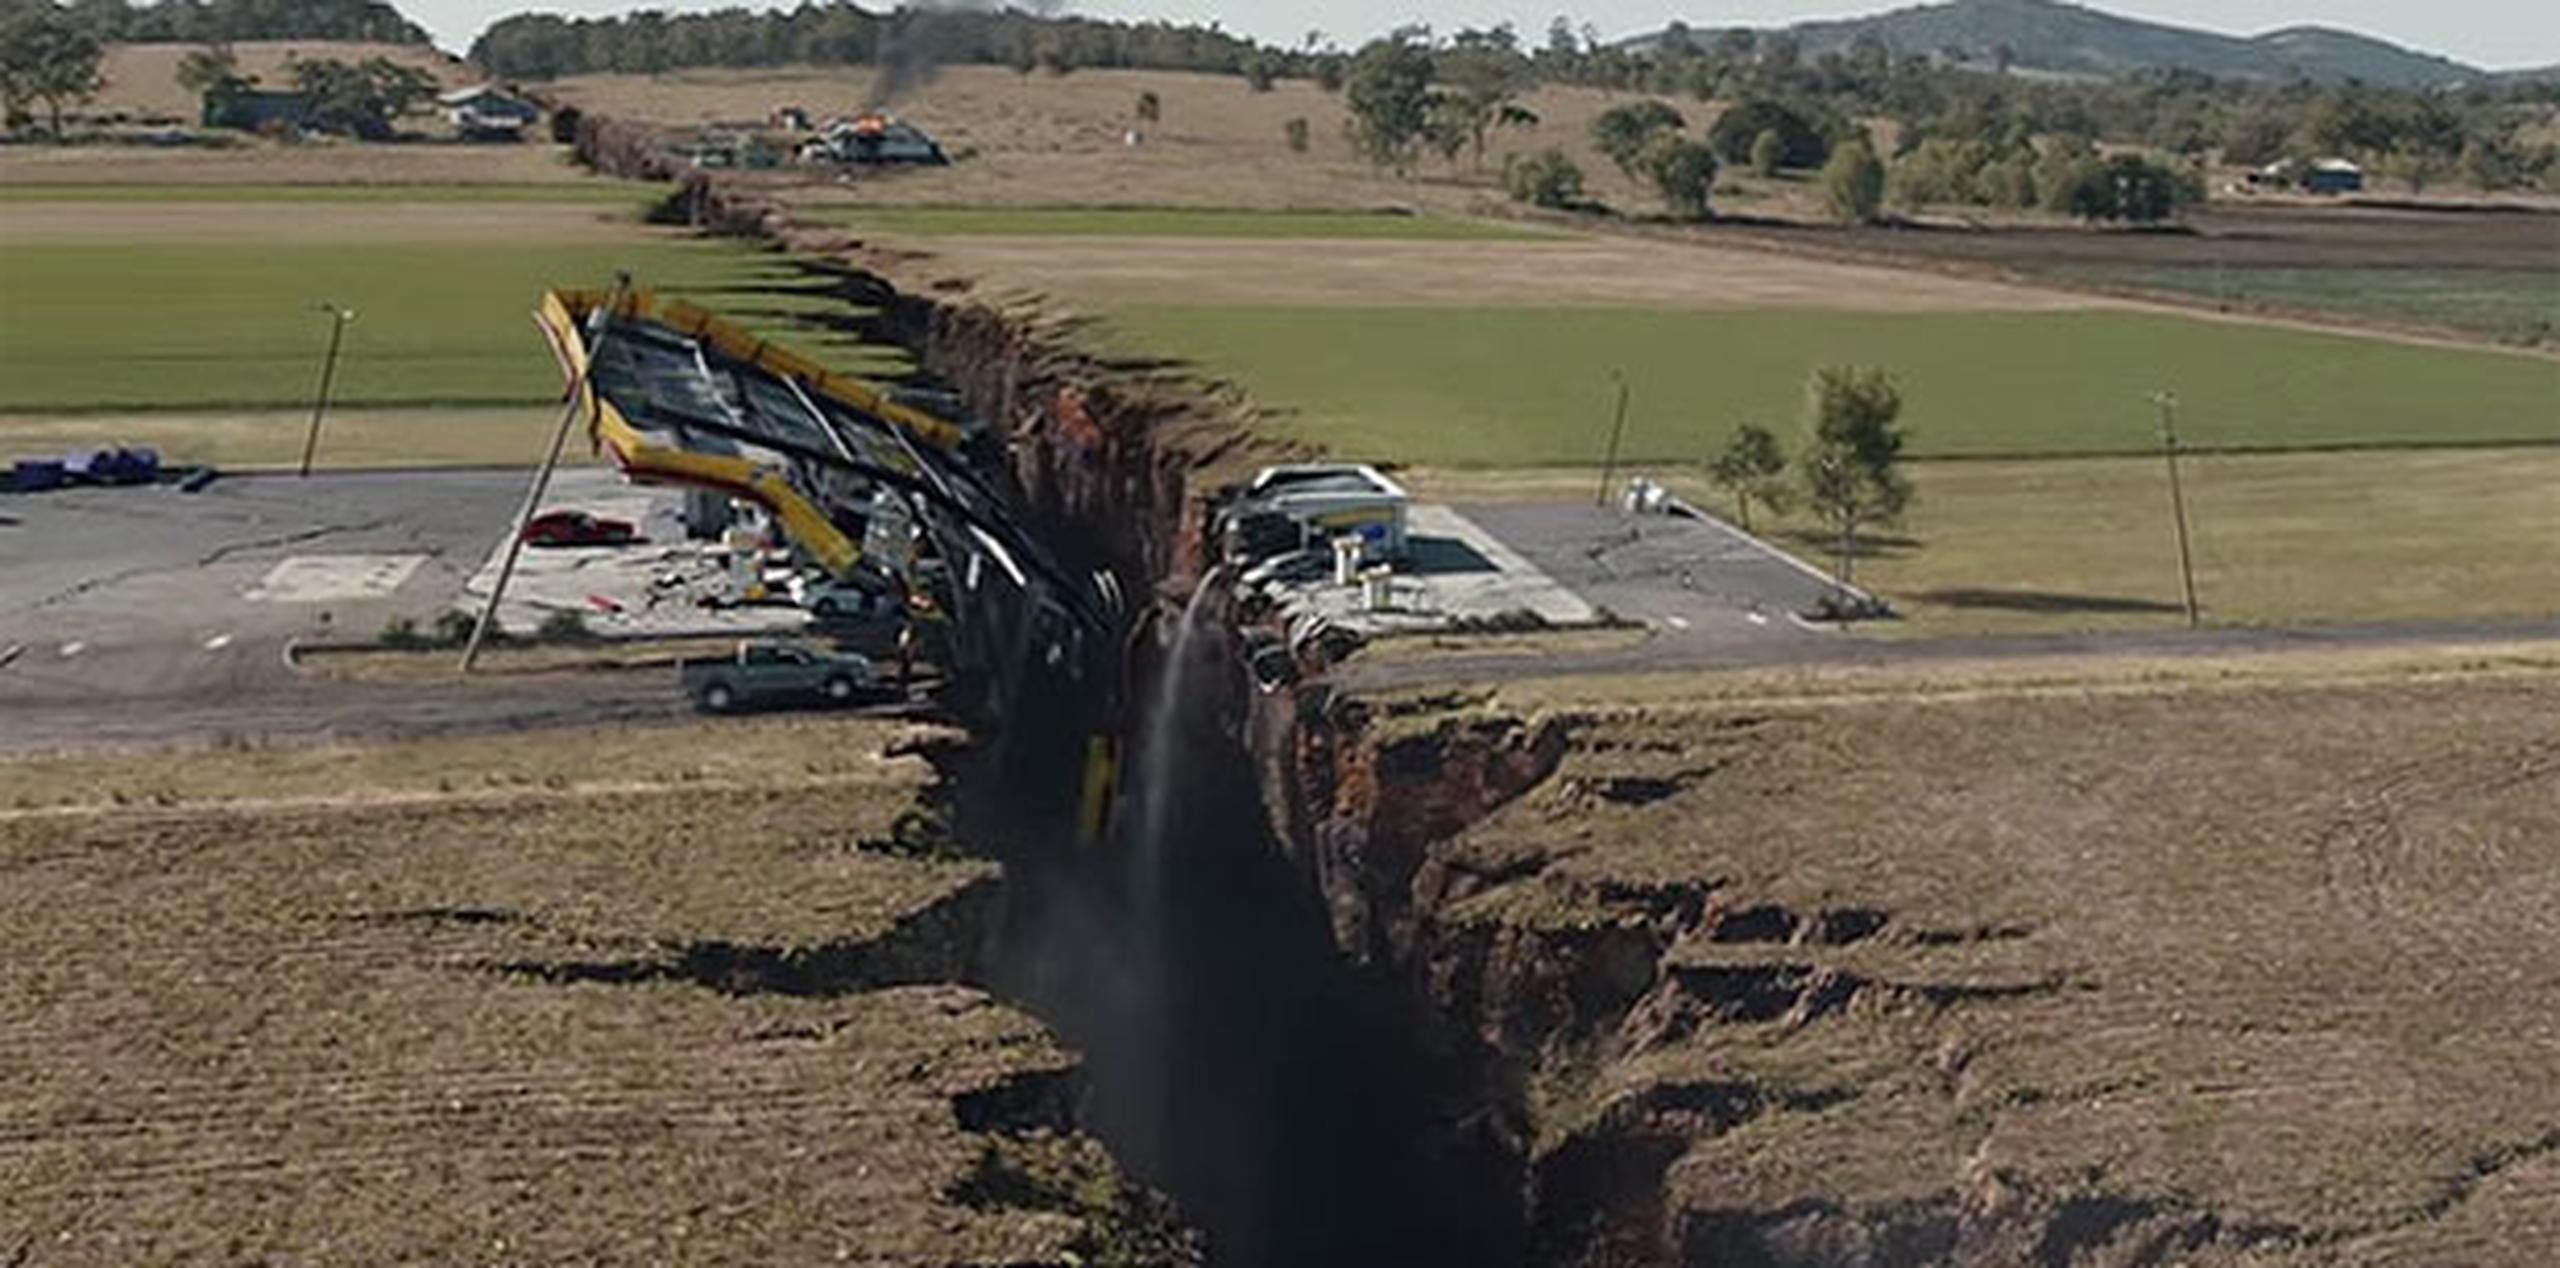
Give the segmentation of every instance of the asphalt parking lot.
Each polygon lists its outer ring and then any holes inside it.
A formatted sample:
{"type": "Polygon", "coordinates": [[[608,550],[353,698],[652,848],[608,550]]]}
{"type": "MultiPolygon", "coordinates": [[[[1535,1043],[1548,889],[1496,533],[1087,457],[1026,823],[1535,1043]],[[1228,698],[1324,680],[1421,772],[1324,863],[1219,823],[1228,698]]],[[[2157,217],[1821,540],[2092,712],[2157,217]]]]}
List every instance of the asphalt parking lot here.
{"type": "Polygon", "coordinates": [[[396,616],[425,622],[459,595],[464,577],[505,529],[524,491],[524,472],[452,471],[231,477],[190,495],[170,485],[67,490],[1,499],[0,583],[0,703],[191,695],[249,688],[290,677],[281,653],[291,639],[371,638],[396,616]]]}
{"type": "Polygon", "coordinates": [[[1553,580],[1598,609],[1653,630],[1658,641],[1672,646],[1769,648],[1833,637],[1798,619],[1834,588],[1817,570],[1714,519],[1671,514],[1631,514],[1586,503],[1471,503],[1455,509],[1553,580]]]}

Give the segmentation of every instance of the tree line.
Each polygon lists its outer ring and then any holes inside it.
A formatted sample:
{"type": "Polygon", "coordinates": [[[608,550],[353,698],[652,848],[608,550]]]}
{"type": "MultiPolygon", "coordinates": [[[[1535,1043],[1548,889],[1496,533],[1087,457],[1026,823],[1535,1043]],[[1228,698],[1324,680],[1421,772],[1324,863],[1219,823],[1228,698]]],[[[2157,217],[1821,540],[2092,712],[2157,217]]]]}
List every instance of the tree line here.
{"type": "MultiPolygon", "coordinates": [[[[2012,76],[1999,49],[1897,52],[1871,36],[1844,50],[1807,57],[1792,36],[1733,29],[1705,39],[1677,25],[1646,47],[1610,43],[1560,17],[1533,49],[1508,25],[1439,37],[1411,26],[1347,52],[1314,31],[1291,47],[1268,46],[1218,28],[1037,14],[1009,9],[868,10],[852,3],[803,4],[788,10],[672,14],[648,11],[594,19],[527,13],[500,20],[473,44],[472,59],[499,78],[541,78],[596,72],[653,73],[682,68],[925,62],[1008,66],[1027,72],[1111,67],[1237,75],[1258,89],[1282,78],[1312,80],[1332,91],[1363,83],[1354,148],[1388,166],[1482,150],[1488,133],[1528,121],[1516,98],[1540,85],[1579,85],[1676,101],[1777,102],[1835,144],[1847,118],[1892,121],[1894,166],[1927,147],[1890,195],[1907,200],[2050,206],[2067,199],[2056,181],[2027,195],[2049,138],[2145,148],[2191,163],[2211,155],[2253,166],[2290,158],[2347,157],[2418,187],[2456,176],[2490,190],[2560,180],[2552,147],[2519,141],[2521,124],[2560,103],[2560,84],[2499,81],[2446,92],[2343,83],[2228,81],[2186,71],[2147,71],[2105,81],[2012,76]]],[[[1819,167],[1803,134],[1780,127],[1783,166],[1819,167]]],[[[1726,167],[1750,162],[1759,127],[1733,145],[1707,144],[1726,167]]],[[[1700,167],[1692,153],[1664,153],[1669,175],[1700,167]]]]}
{"type": "Polygon", "coordinates": [[[1175,70],[1240,76],[1266,83],[1280,77],[1313,77],[1318,53],[1313,44],[1297,50],[1275,49],[1213,27],[1041,15],[1010,9],[943,8],[878,11],[840,2],[764,11],[739,9],[673,14],[651,10],[590,19],[531,12],[503,18],[482,33],[470,49],[470,58],[497,77],[535,79],[604,72],[653,73],[692,67],[765,67],[791,64],[854,65],[910,59],[932,63],[997,65],[1062,72],[1086,68],[1175,70]]]}
{"type": "Polygon", "coordinates": [[[273,40],[321,40],[429,44],[431,36],[385,0],[163,0],[137,5],[126,0],[74,0],[62,5],[49,0],[0,0],[0,14],[10,18],[55,14],[97,40],[109,43],[206,43],[273,40]]]}
{"type": "MultiPolygon", "coordinates": [[[[2365,86],[2220,82],[2187,73],[2151,73],[2113,82],[2021,80],[1970,62],[1890,55],[1877,43],[1802,63],[1788,41],[1729,31],[1710,47],[1670,39],[1655,53],[1599,45],[1559,23],[1545,48],[1526,50],[1507,27],[1437,39],[1422,27],[1400,29],[1350,55],[1342,70],[1354,150],[1401,170],[1427,150],[1458,156],[1445,121],[1464,106],[1478,118],[1533,118],[1513,100],[1541,83],[1666,90],[1607,110],[1592,128],[1593,145],[1634,182],[1654,189],[1676,216],[1703,217],[1719,170],[1746,167],[1765,177],[1787,169],[1820,170],[1823,194],[1841,220],[1874,221],[1886,206],[1972,205],[2067,214],[2092,222],[2155,223],[2205,198],[2205,165],[2214,159],[2248,165],[2347,156],[2416,190],[2455,175],[2488,190],[2560,184],[2560,148],[2521,140],[2523,125],[2552,109],[2555,88],[2526,84],[2436,93],[2365,86]],[[1692,129],[1679,97],[1724,104],[1704,129],[1692,129]],[[1864,120],[1888,121],[1889,151],[1880,151],[1864,120]]],[[[1514,198],[1554,208],[1584,205],[1585,176],[1560,149],[1515,157],[1504,176],[1514,198]]]]}

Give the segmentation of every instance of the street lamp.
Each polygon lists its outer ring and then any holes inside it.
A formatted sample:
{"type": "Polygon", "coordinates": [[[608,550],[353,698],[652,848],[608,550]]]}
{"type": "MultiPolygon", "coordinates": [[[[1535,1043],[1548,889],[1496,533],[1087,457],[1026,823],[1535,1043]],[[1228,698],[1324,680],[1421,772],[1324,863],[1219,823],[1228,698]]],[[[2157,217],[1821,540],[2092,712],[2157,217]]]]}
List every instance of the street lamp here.
{"type": "Polygon", "coordinates": [[[344,308],[330,302],[320,302],[314,309],[330,315],[332,326],[317,390],[314,409],[307,433],[299,467],[299,475],[306,479],[310,474],[319,433],[328,404],[345,327],[358,316],[355,310],[344,308]]]}
{"type": "Polygon", "coordinates": [[[1616,387],[1616,403],[1614,420],[1606,453],[1598,495],[1598,505],[1605,508],[1609,502],[1629,405],[1630,389],[1622,370],[1612,370],[1611,375],[1616,387]]]}
{"type": "Polygon", "coordinates": [[[2159,434],[2166,464],[2172,498],[2186,618],[2190,629],[2200,626],[2200,612],[2194,576],[2188,521],[2184,505],[2179,463],[2176,418],[2179,401],[2174,393],[2164,391],[2153,394],[2151,399],[2159,411],[2159,434]]]}

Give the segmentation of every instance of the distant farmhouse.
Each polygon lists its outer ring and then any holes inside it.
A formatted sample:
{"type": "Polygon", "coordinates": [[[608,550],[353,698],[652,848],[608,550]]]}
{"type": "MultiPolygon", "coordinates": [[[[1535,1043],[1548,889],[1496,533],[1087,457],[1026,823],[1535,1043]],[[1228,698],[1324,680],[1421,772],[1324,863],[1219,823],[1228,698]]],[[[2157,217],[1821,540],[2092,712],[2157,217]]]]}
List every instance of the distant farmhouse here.
{"type": "Polygon", "coordinates": [[[493,85],[484,84],[442,93],[438,98],[451,122],[464,139],[478,141],[521,141],[526,130],[541,117],[540,107],[493,85]]]}
{"type": "Polygon", "coordinates": [[[2341,158],[2329,158],[2312,163],[2302,179],[2303,188],[2312,193],[2325,194],[2340,194],[2361,192],[2365,187],[2365,173],[2357,163],[2341,158]]]}
{"type": "Polygon", "coordinates": [[[2332,157],[2306,163],[2292,159],[2282,160],[2244,174],[2242,189],[2256,191],[2275,191],[2296,190],[2323,195],[2342,195],[2362,192],[2367,184],[2364,168],[2350,160],[2332,157]]]}

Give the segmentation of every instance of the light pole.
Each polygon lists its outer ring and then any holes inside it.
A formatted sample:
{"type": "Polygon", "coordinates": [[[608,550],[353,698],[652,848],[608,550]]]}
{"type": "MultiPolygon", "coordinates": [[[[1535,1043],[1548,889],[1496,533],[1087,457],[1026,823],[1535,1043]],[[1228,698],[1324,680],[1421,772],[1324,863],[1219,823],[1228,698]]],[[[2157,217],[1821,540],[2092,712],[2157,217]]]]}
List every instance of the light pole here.
{"type": "Polygon", "coordinates": [[[1622,370],[1612,370],[1612,377],[1617,386],[1615,415],[1598,492],[1597,505],[1604,508],[1608,506],[1629,405],[1630,391],[1622,370]]]}
{"type": "Polygon", "coordinates": [[[343,308],[333,303],[323,302],[314,307],[330,315],[332,326],[316,395],[314,408],[299,466],[299,476],[305,478],[310,475],[318,437],[329,401],[344,329],[357,315],[355,310],[343,308]]]}
{"type": "Polygon", "coordinates": [[[588,344],[583,365],[573,374],[567,388],[563,411],[507,538],[502,562],[487,600],[475,622],[464,651],[459,671],[465,676],[473,672],[483,644],[494,627],[499,608],[523,549],[525,533],[550,483],[571,428],[584,410],[594,366],[631,292],[630,274],[617,272],[616,287],[602,309],[590,314],[588,344]]]}
{"type": "Polygon", "coordinates": [[[2176,430],[2176,413],[2179,402],[2174,392],[2154,393],[2151,399],[2159,411],[2159,432],[2171,490],[2186,617],[2190,629],[2200,626],[2200,612],[2193,570],[2189,528],[2184,502],[2178,456],[2178,440],[2176,430]]]}

